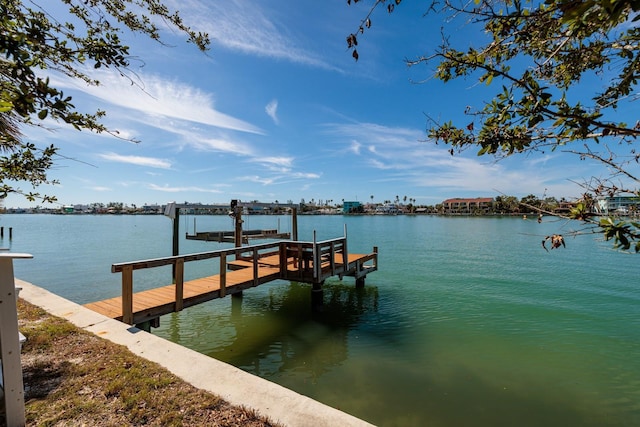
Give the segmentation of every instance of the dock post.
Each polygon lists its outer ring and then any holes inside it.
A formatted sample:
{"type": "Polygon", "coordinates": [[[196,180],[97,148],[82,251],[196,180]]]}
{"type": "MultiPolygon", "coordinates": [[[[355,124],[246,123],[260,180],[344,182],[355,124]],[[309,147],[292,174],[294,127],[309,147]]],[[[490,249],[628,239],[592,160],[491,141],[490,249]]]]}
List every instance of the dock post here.
{"type": "Polygon", "coordinates": [[[293,241],[297,241],[298,239],[298,235],[297,214],[297,208],[293,207],[291,208],[292,220],[292,234],[291,236],[293,241]]]}
{"type": "Polygon", "coordinates": [[[220,298],[222,298],[226,296],[226,273],[227,267],[226,256],[226,252],[221,254],[220,259],[220,272],[219,270],[220,278],[220,288],[219,292],[220,294],[220,298]]]}
{"type": "Polygon", "coordinates": [[[242,298],[232,298],[237,294],[233,294],[231,300],[231,315],[232,319],[235,319],[240,317],[242,313],[242,298]]]}
{"type": "Polygon", "coordinates": [[[311,296],[312,312],[323,312],[323,294],[322,283],[313,283],[311,292],[311,296]]]}
{"type": "Polygon", "coordinates": [[[184,307],[184,258],[179,258],[173,266],[175,271],[174,275],[175,291],[175,311],[182,311],[184,307]]]}
{"type": "Polygon", "coordinates": [[[136,328],[149,333],[151,332],[151,325],[150,321],[146,321],[135,325],[136,328]]]}
{"type": "Polygon", "coordinates": [[[236,248],[242,247],[243,243],[242,242],[242,213],[243,207],[238,204],[238,201],[232,199],[231,206],[235,222],[234,233],[234,244],[236,248]]]}
{"type": "MultiPolygon", "coordinates": [[[[179,216],[180,208],[176,207],[175,210],[174,217],[172,218],[173,222],[173,230],[172,251],[172,255],[176,257],[179,253],[179,216]]],[[[172,278],[175,284],[176,274],[176,265],[174,264],[172,268],[172,278]]]]}
{"type": "Polygon", "coordinates": [[[357,278],[355,282],[356,288],[364,288],[365,284],[365,280],[366,276],[365,277],[357,278]]]}
{"type": "Polygon", "coordinates": [[[135,324],[135,327],[146,332],[150,333],[152,327],[157,329],[160,325],[160,319],[161,318],[157,317],[149,320],[147,320],[141,323],[135,324]]]}
{"type": "Polygon", "coordinates": [[[122,275],[122,322],[133,326],[133,267],[130,265],[128,265],[123,268],[122,275]]]}
{"type": "MultiPolygon", "coordinates": [[[[235,221],[234,234],[234,246],[237,248],[242,248],[242,213],[243,207],[239,205],[238,200],[231,200],[231,207],[233,212],[233,216],[235,221]]],[[[243,295],[242,291],[231,294],[233,298],[238,298],[242,299],[243,295]]],[[[238,259],[238,252],[236,252],[235,258],[238,259]]]]}

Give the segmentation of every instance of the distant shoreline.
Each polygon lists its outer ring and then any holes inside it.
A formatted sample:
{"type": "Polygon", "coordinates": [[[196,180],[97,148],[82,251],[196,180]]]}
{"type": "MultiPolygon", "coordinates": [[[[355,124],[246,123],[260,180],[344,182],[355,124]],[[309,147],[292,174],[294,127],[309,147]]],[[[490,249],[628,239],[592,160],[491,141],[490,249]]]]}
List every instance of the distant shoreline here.
{"type": "MultiPolygon", "coordinates": [[[[491,218],[496,217],[525,217],[522,219],[538,219],[539,212],[531,211],[523,213],[484,213],[480,214],[472,213],[445,213],[425,212],[403,213],[346,213],[340,212],[336,213],[318,212],[298,212],[297,216],[387,216],[427,216],[450,217],[472,217],[476,218],[483,217],[491,218]]],[[[71,212],[49,211],[33,211],[22,209],[10,209],[0,213],[0,217],[3,215],[49,215],[72,216],[85,216],[89,215],[98,216],[115,216],[130,215],[153,216],[161,216],[165,214],[158,212],[71,212]]],[[[640,213],[635,215],[605,214],[595,214],[594,212],[593,217],[634,218],[640,218],[640,213]]],[[[265,213],[251,212],[247,215],[254,216],[285,216],[289,214],[285,212],[279,213],[265,213]]],[[[223,213],[204,212],[191,212],[186,215],[211,216],[227,216],[223,213]]],[[[552,216],[554,215],[546,214],[542,216],[552,216]]]]}

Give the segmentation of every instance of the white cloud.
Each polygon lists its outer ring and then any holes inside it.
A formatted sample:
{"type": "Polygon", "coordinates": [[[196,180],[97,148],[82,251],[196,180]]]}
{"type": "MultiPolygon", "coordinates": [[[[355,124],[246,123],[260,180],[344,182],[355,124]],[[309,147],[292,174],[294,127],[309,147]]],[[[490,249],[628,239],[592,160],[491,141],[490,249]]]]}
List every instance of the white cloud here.
{"type": "Polygon", "coordinates": [[[303,38],[305,34],[291,34],[287,32],[288,25],[277,22],[274,12],[271,17],[266,7],[269,3],[263,3],[247,0],[232,0],[224,2],[209,2],[181,0],[176,6],[183,16],[186,22],[190,22],[192,27],[209,34],[211,39],[214,43],[230,49],[257,56],[275,58],[326,69],[339,70],[311,53],[297,40],[303,38]]]}
{"type": "MultiPolygon", "coordinates": [[[[117,72],[105,70],[94,70],[91,75],[101,82],[101,86],[86,86],[80,87],[78,82],[65,79],[53,82],[56,87],[63,87],[76,89],[116,106],[124,107],[144,114],[139,120],[145,124],[148,120],[147,116],[175,119],[226,129],[250,133],[263,134],[262,130],[252,124],[220,112],[216,109],[212,94],[206,93],[199,89],[177,81],[165,79],[156,75],[147,75],[140,73],[135,79],[135,84],[131,84],[117,72]]],[[[129,118],[136,119],[135,115],[129,118]]]]}
{"type": "Polygon", "coordinates": [[[298,172],[296,173],[292,173],[290,176],[294,178],[317,179],[321,177],[321,175],[320,174],[314,173],[304,173],[298,172]]]}
{"type": "Polygon", "coordinates": [[[196,128],[179,121],[154,120],[151,123],[154,127],[180,136],[180,144],[184,146],[188,146],[200,151],[216,151],[246,156],[250,156],[254,155],[254,151],[252,147],[223,131],[214,131],[196,128]]]}
{"type": "Polygon", "coordinates": [[[96,192],[107,192],[112,191],[112,189],[108,187],[100,186],[92,186],[94,187],[90,187],[89,189],[96,192]]]}
{"type": "Polygon", "coordinates": [[[258,183],[264,185],[269,185],[282,184],[294,181],[312,179],[317,179],[321,177],[321,174],[306,172],[292,172],[288,170],[284,170],[279,173],[269,177],[254,175],[245,176],[238,179],[241,181],[245,181],[258,183]]]}
{"type": "MultiPolygon", "coordinates": [[[[536,157],[528,160],[522,157],[497,161],[493,157],[487,156],[477,157],[472,152],[451,156],[447,147],[436,146],[432,143],[423,141],[424,135],[422,131],[403,128],[388,127],[372,123],[361,123],[353,122],[345,124],[331,124],[326,126],[328,134],[334,138],[334,142],[356,153],[362,153],[361,144],[353,141],[367,141],[366,155],[359,158],[364,165],[385,172],[379,180],[401,180],[417,187],[433,188],[439,191],[475,194],[482,193],[492,196],[492,192],[513,195],[542,194],[547,187],[547,194],[560,196],[575,193],[577,186],[568,180],[566,176],[580,176],[583,170],[569,170],[565,167],[561,168],[550,168],[547,162],[554,160],[553,156],[536,157]],[[397,172],[392,176],[387,174],[393,171],[397,172]]],[[[342,156],[344,149],[339,149],[336,155],[342,156]]]]}
{"type": "Polygon", "coordinates": [[[270,102],[269,102],[265,108],[265,111],[269,117],[273,120],[276,125],[279,124],[279,120],[277,114],[278,105],[278,101],[275,99],[270,102]]]}
{"type": "Polygon", "coordinates": [[[349,147],[349,151],[353,152],[354,154],[359,155],[362,144],[361,144],[357,141],[353,140],[355,141],[352,141],[349,147]]]}
{"type": "Polygon", "coordinates": [[[149,189],[162,192],[173,193],[197,192],[202,193],[213,193],[218,194],[223,192],[217,189],[206,188],[194,186],[176,187],[172,187],[167,185],[163,186],[159,186],[155,184],[149,184],[148,187],[149,189]]]}
{"type": "Polygon", "coordinates": [[[104,153],[98,155],[103,159],[109,161],[150,167],[164,169],[171,169],[171,162],[165,159],[161,159],[149,157],[137,156],[131,156],[121,155],[114,153],[104,153]]]}
{"type": "Polygon", "coordinates": [[[274,183],[275,179],[273,178],[269,178],[261,177],[256,175],[254,176],[249,176],[239,177],[238,179],[241,181],[246,181],[253,182],[265,185],[269,185],[274,183]]]}
{"type": "Polygon", "coordinates": [[[261,163],[268,165],[274,165],[289,168],[292,166],[294,159],[295,158],[291,157],[279,156],[281,157],[273,156],[270,157],[257,157],[253,159],[254,162],[261,163]]]}

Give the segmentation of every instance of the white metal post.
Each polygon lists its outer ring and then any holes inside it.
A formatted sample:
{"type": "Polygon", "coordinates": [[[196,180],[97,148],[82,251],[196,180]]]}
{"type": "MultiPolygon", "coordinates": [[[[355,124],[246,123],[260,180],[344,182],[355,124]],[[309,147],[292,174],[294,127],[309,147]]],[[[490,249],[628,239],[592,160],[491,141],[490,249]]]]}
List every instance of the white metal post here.
{"type": "Polygon", "coordinates": [[[0,352],[2,367],[6,424],[10,426],[24,426],[26,422],[25,418],[24,397],[24,389],[20,356],[20,350],[17,314],[15,282],[13,268],[13,259],[33,258],[31,254],[0,252],[0,352]]]}

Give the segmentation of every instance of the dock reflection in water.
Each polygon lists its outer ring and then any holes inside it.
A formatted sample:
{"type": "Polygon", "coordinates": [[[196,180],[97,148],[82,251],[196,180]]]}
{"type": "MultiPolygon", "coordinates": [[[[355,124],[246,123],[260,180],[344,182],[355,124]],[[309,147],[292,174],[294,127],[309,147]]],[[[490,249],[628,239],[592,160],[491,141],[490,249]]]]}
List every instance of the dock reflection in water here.
{"type": "Polygon", "coordinates": [[[321,313],[312,310],[310,285],[283,281],[244,292],[243,298],[232,297],[197,306],[162,318],[158,334],[178,343],[187,342],[192,349],[229,363],[246,371],[268,379],[274,376],[303,376],[305,381],[313,381],[347,359],[349,330],[354,329],[364,314],[375,312],[378,306],[378,289],[374,287],[355,288],[353,283],[327,283],[324,288],[324,305],[321,313]]]}

